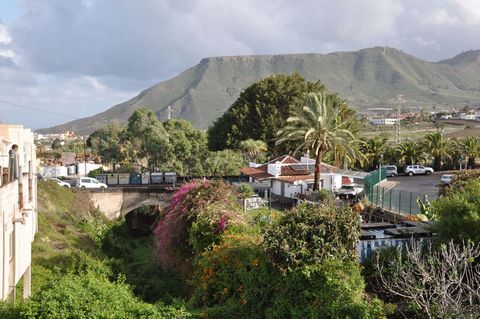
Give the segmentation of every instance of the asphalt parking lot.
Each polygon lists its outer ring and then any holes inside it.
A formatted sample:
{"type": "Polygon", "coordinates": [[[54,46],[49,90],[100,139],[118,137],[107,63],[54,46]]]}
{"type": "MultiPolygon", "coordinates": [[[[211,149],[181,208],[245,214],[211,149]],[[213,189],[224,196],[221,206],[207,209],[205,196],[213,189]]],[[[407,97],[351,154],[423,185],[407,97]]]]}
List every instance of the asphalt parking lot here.
{"type": "Polygon", "coordinates": [[[433,194],[438,193],[438,186],[440,183],[440,179],[443,174],[447,174],[450,172],[435,172],[430,175],[413,175],[415,176],[402,175],[395,177],[388,177],[387,180],[394,183],[394,189],[402,191],[410,192],[419,193],[433,194]]]}

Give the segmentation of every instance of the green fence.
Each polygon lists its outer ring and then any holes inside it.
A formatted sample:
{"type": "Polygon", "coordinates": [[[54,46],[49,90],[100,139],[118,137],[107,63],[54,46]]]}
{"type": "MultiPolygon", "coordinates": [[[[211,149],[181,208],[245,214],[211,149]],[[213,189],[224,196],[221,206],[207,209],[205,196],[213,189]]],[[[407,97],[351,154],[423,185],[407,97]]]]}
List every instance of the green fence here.
{"type": "Polygon", "coordinates": [[[380,182],[386,179],[386,169],[382,167],[381,172],[378,170],[376,170],[367,175],[364,179],[364,189],[366,197],[372,202],[373,194],[376,187],[380,182]]]}
{"type": "Polygon", "coordinates": [[[417,203],[418,199],[425,201],[428,197],[428,200],[435,200],[438,196],[438,192],[429,192],[421,193],[396,190],[395,188],[388,188],[381,187],[379,182],[384,180],[386,177],[386,171],[383,167],[380,177],[378,170],[371,173],[365,177],[364,184],[365,194],[369,201],[371,203],[378,207],[388,211],[403,214],[420,214],[420,209],[417,203]]]}
{"type": "Polygon", "coordinates": [[[438,192],[431,192],[421,193],[404,191],[396,190],[395,188],[391,189],[386,189],[376,185],[373,190],[370,197],[368,198],[371,203],[378,207],[386,210],[392,212],[404,214],[411,214],[415,215],[420,213],[420,209],[418,205],[418,199],[424,201],[427,199],[431,201],[438,197],[438,192]]]}

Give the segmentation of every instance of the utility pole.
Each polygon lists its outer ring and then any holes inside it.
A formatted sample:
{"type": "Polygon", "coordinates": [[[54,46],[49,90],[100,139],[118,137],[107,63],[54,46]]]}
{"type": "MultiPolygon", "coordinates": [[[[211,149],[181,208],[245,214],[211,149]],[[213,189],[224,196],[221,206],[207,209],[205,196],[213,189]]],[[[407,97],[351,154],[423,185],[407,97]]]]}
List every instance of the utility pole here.
{"type": "Polygon", "coordinates": [[[86,152],[87,147],[86,142],[86,138],[84,138],[84,166],[85,170],[84,175],[86,178],[87,174],[87,167],[86,152]]]}
{"type": "Polygon", "coordinates": [[[401,104],[404,103],[403,96],[401,94],[397,96],[397,117],[396,136],[396,143],[397,145],[400,144],[401,125],[400,124],[401,108],[401,104]]]}

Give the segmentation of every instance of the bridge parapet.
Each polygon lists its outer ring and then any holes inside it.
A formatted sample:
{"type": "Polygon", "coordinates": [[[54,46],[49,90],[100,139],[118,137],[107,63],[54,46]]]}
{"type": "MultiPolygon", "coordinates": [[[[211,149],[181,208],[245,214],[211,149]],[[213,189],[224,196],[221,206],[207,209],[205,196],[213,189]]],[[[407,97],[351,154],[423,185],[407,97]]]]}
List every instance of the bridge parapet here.
{"type": "Polygon", "coordinates": [[[115,219],[120,219],[134,209],[144,206],[169,206],[172,191],[158,188],[152,189],[131,187],[125,188],[116,187],[114,188],[110,188],[98,190],[88,190],[89,194],[94,206],[104,213],[106,217],[112,220],[115,219]]]}

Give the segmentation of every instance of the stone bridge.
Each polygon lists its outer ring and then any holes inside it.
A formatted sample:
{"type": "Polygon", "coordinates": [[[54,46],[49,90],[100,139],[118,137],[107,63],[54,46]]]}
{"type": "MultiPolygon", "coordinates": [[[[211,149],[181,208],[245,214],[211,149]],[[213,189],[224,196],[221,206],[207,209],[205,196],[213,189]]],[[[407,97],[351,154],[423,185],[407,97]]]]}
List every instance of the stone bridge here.
{"type": "Polygon", "coordinates": [[[91,189],[87,190],[94,205],[96,207],[104,213],[106,217],[112,220],[115,219],[120,219],[134,209],[144,206],[165,206],[169,205],[171,196],[172,195],[171,190],[156,188],[129,188],[114,187],[105,189],[95,190],[91,189]]]}

